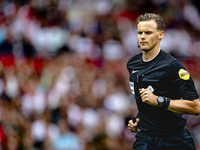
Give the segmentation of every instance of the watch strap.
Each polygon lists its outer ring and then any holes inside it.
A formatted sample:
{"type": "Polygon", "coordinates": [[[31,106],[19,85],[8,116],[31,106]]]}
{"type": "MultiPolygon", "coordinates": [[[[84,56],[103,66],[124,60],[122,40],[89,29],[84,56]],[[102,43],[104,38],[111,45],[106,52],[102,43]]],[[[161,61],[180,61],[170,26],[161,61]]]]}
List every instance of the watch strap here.
{"type": "Polygon", "coordinates": [[[169,106],[170,102],[170,98],[166,97],[163,97],[164,101],[162,103],[158,101],[158,100],[157,98],[158,104],[157,106],[167,110],[167,109],[169,106]]]}
{"type": "Polygon", "coordinates": [[[170,102],[170,98],[166,97],[163,98],[165,99],[163,105],[162,103],[162,108],[166,109],[167,110],[169,106],[170,102]]]}

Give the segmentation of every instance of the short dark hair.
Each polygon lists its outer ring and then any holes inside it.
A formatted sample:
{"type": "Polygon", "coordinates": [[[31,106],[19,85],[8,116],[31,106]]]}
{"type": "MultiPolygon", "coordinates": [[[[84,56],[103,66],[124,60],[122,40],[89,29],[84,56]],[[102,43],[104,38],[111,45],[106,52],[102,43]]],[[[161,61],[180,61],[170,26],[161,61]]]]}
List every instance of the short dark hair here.
{"type": "Polygon", "coordinates": [[[156,22],[157,26],[157,30],[161,31],[165,31],[164,30],[165,25],[163,20],[161,16],[159,14],[149,13],[144,13],[144,14],[139,16],[137,19],[137,24],[138,26],[139,22],[143,21],[147,21],[154,20],[156,22]]]}

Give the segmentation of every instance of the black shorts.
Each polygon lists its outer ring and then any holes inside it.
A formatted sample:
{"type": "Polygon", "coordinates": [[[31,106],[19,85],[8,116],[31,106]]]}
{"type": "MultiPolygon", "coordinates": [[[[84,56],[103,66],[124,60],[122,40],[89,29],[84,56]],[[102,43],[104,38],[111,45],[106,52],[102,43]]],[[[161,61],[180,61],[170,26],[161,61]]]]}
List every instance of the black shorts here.
{"type": "Polygon", "coordinates": [[[135,143],[134,143],[132,148],[138,150],[196,150],[195,145],[190,133],[189,133],[188,129],[185,129],[182,133],[176,136],[166,137],[159,137],[151,136],[146,133],[141,131],[136,134],[136,139],[135,143]]]}

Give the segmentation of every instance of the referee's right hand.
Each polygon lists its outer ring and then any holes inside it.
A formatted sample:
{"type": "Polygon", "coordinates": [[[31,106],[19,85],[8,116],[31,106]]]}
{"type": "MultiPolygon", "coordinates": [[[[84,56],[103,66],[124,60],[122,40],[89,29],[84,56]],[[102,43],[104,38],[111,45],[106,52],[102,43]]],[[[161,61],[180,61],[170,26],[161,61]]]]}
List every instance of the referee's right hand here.
{"type": "Polygon", "coordinates": [[[134,124],[132,120],[129,120],[128,126],[130,131],[133,132],[138,132],[139,131],[139,127],[138,127],[140,119],[139,121],[139,118],[136,118],[136,122],[134,124]]]}

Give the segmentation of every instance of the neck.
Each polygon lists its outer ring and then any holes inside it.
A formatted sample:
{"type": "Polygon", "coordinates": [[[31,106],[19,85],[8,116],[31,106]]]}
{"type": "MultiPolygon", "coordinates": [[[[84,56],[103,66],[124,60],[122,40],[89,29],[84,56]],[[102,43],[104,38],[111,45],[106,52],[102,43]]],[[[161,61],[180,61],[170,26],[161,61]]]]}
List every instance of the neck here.
{"type": "Polygon", "coordinates": [[[146,51],[142,51],[143,57],[143,61],[149,61],[156,57],[160,51],[160,46],[159,48],[152,50],[146,51]]]}

